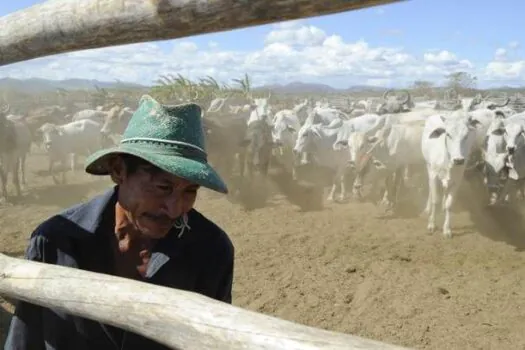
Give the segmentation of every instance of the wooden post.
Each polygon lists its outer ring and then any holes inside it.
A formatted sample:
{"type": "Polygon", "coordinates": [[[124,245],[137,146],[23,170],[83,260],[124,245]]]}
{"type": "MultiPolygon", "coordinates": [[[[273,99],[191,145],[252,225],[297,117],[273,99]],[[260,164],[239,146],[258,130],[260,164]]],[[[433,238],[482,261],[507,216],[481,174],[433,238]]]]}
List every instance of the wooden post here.
{"type": "Polygon", "coordinates": [[[319,349],[342,350],[360,349],[391,350],[404,348],[358,337],[309,327],[235,307],[198,294],[144,283],[122,278],[54,265],[28,261],[0,254],[0,294],[50,308],[55,308],[62,311],[122,328],[155,340],[174,349],[227,350],[251,349],[255,350],[270,349],[302,350],[319,349]],[[127,305],[124,313],[122,305],[127,305]]]}
{"type": "Polygon", "coordinates": [[[0,18],[0,65],[71,51],[142,42],[179,38],[196,35],[307,17],[330,14],[404,0],[84,0],[80,1],[62,0],[50,0],[45,2],[0,18]]]}

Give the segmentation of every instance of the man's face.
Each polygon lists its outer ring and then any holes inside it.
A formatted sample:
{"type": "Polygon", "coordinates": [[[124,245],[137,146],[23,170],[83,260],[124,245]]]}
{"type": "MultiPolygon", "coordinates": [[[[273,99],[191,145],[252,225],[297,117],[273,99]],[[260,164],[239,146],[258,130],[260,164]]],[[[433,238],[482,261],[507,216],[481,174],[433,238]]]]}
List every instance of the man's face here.
{"type": "Polygon", "coordinates": [[[156,239],[164,237],[174,225],[176,219],[193,208],[199,186],[176,176],[163,171],[156,171],[147,165],[138,167],[131,175],[122,161],[116,160],[114,164],[112,176],[114,180],[119,186],[118,200],[123,209],[127,212],[128,220],[146,237],[156,239]]]}

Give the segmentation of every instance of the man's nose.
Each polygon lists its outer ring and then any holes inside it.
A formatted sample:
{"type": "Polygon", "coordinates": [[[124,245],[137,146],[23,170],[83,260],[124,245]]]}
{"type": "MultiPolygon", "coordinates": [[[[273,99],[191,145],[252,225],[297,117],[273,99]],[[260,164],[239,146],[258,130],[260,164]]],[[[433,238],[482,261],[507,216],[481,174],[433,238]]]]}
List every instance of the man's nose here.
{"type": "Polygon", "coordinates": [[[170,218],[174,219],[180,216],[184,210],[185,205],[185,201],[183,196],[180,193],[176,193],[168,197],[165,201],[165,209],[166,213],[170,218]]]}

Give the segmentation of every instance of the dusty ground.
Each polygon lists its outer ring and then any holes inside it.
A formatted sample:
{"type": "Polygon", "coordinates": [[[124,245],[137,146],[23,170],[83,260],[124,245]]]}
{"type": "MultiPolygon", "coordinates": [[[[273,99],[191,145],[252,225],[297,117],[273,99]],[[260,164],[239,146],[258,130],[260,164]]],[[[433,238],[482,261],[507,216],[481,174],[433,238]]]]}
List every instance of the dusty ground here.
{"type": "MultiPolygon", "coordinates": [[[[418,217],[385,219],[373,204],[330,204],[322,211],[306,213],[278,198],[265,208],[247,212],[226,200],[204,192],[196,207],[225,229],[231,236],[237,251],[234,293],[234,304],[250,309],[309,325],[368,337],[420,349],[525,349],[525,299],[525,259],[522,250],[525,246],[525,234],[520,214],[497,219],[498,214],[481,209],[456,213],[453,218],[455,234],[452,240],[445,240],[440,234],[426,235],[426,221],[418,217]]],[[[17,256],[23,254],[29,234],[39,222],[59,210],[100,192],[109,182],[79,173],[69,176],[70,185],[53,186],[50,178],[37,175],[47,166],[43,156],[35,155],[30,157],[28,177],[30,187],[22,204],[0,208],[0,246],[2,252],[17,256]]],[[[5,316],[0,323],[3,338],[8,320],[5,316]]],[[[474,203],[477,199],[470,198],[466,202],[474,203]]]]}

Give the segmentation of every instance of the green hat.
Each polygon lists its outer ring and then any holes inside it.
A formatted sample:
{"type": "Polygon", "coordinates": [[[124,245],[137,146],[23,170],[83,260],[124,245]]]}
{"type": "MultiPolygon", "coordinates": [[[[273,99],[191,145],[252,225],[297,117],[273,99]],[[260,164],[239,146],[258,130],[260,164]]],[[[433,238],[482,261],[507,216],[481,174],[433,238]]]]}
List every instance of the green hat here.
{"type": "Polygon", "coordinates": [[[98,151],[86,158],[86,172],[93,175],[109,175],[109,159],[116,154],[128,154],[136,156],[145,160],[165,171],[207,188],[223,193],[228,193],[227,186],[218,174],[207,162],[207,154],[205,148],[205,139],[201,117],[201,109],[197,104],[189,103],[171,106],[163,105],[148,95],[144,95],[140,100],[138,108],[131,118],[123,134],[119,145],[115,147],[98,151]]]}

